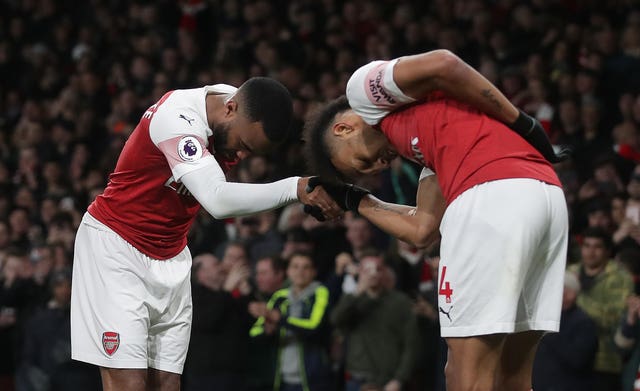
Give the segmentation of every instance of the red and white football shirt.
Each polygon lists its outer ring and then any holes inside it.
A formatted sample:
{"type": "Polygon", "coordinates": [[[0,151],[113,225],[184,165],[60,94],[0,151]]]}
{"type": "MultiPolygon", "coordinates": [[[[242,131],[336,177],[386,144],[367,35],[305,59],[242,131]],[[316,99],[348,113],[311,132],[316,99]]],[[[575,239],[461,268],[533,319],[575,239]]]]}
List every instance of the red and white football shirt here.
{"type": "Polygon", "coordinates": [[[218,84],[194,89],[170,91],[144,113],[139,123],[127,141],[121,153],[115,169],[104,192],[87,208],[90,214],[117,233],[141,252],[155,259],[169,259],[178,254],[187,244],[187,232],[201,206],[180,182],[180,178],[187,173],[216,162],[212,154],[212,131],[208,125],[205,99],[207,94],[233,95],[237,89],[228,85],[218,84]]]}
{"type": "Polygon", "coordinates": [[[478,184],[494,180],[513,178],[529,178],[560,186],[560,182],[553,168],[538,151],[519,135],[502,123],[467,105],[448,98],[440,92],[433,93],[426,99],[417,102],[403,93],[393,80],[393,68],[398,59],[391,61],[374,61],[358,69],[349,80],[347,87],[347,97],[352,108],[368,124],[379,128],[388,138],[399,154],[426,167],[435,173],[448,204],[464,191],[478,184]]]}

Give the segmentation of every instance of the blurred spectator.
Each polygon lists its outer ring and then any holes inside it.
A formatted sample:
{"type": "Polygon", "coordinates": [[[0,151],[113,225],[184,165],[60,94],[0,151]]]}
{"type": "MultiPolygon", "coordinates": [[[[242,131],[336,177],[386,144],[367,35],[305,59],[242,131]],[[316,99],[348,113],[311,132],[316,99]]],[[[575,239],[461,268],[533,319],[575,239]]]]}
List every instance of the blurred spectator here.
{"type": "Polygon", "coordinates": [[[204,210],[201,210],[197,215],[194,222],[189,231],[188,236],[189,248],[194,256],[204,253],[213,253],[218,246],[227,240],[227,234],[225,222],[214,218],[204,210]]]}
{"type": "Polygon", "coordinates": [[[243,243],[236,241],[230,241],[222,245],[223,249],[221,257],[221,271],[225,277],[224,282],[224,288],[232,292],[235,296],[248,295],[251,291],[250,278],[251,272],[247,250],[243,243]]]}
{"type": "Polygon", "coordinates": [[[627,299],[627,308],[621,319],[620,323],[615,333],[614,342],[616,346],[620,351],[624,364],[622,375],[622,391],[634,391],[638,388],[637,383],[640,372],[640,344],[637,343],[640,335],[640,322],[637,321],[640,317],[640,297],[634,294],[627,299]]]}
{"type": "Polygon", "coordinates": [[[625,245],[627,242],[629,245],[640,246],[640,165],[636,166],[628,183],[626,188],[628,195],[626,202],[624,213],[624,217],[619,224],[618,228],[614,234],[613,239],[618,246],[625,245]]]}
{"type": "Polygon", "coordinates": [[[606,154],[595,158],[593,164],[593,175],[585,182],[580,190],[580,199],[585,200],[596,197],[610,197],[624,190],[624,185],[617,171],[613,156],[606,154]]]}
{"type": "Polygon", "coordinates": [[[558,104],[559,111],[558,112],[558,134],[551,140],[559,144],[576,145],[579,141],[579,135],[581,131],[581,125],[579,121],[579,104],[573,98],[563,98],[558,104]]]}
{"type": "Polygon", "coordinates": [[[391,168],[381,175],[383,175],[382,190],[380,197],[390,202],[408,205],[414,205],[419,175],[419,170],[416,164],[403,159],[396,159],[391,164],[391,168]]]}
{"type": "Polygon", "coordinates": [[[423,253],[423,270],[419,273],[420,278],[417,288],[417,292],[413,309],[416,314],[421,338],[421,347],[413,377],[416,387],[409,389],[432,389],[436,391],[446,391],[444,368],[447,360],[447,344],[440,334],[438,306],[438,270],[440,261],[439,246],[436,246],[427,253],[423,253]]]}
{"type": "Polygon", "coordinates": [[[618,262],[629,272],[633,279],[634,287],[634,294],[640,294],[640,248],[636,247],[630,247],[629,246],[620,248],[616,254],[615,259],[618,262]]]}
{"type": "Polygon", "coordinates": [[[30,243],[29,235],[31,227],[30,215],[28,210],[21,207],[17,207],[12,210],[9,215],[9,220],[12,246],[22,249],[24,251],[28,251],[30,243]]]}
{"type": "Polygon", "coordinates": [[[252,320],[247,311],[248,299],[239,286],[243,271],[243,264],[237,264],[225,272],[224,264],[211,254],[205,253],[194,257],[192,296],[194,312],[190,344],[184,371],[184,390],[189,391],[197,391],[213,389],[223,391],[235,391],[244,389],[245,377],[245,367],[248,351],[248,334],[252,320]]]}
{"type": "Polygon", "coordinates": [[[331,293],[331,299],[337,301],[345,293],[354,293],[357,288],[357,277],[359,270],[359,263],[350,253],[342,252],[335,257],[335,267],[333,273],[331,273],[327,279],[327,285],[331,293]]]}
{"type": "Polygon", "coordinates": [[[625,215],[628,196],[625,192],[620,192],[611,196],[610,202],[611,206],[610,206],[612,222],[614,230],[613,239],[614,243],[617,244],[616,236],[615,231],[617,231],[626,217],[625,215]]]}
{"type": "Polygon", "coordinates": [[[282,287],[284,283],[286,275],[286,263],[278,256],[274,255],[259,259],[256,263],[254,272],[256,289],[255,296],[258,300],[258,302],[264,302],[266,303],[273,293],[282,287]]]}
{"type": "Polygon", "coordinates": [[[67,269],[56,272],[51,278],[50,283],[51,298],[44,308],[38,310],[29,318],[25,326],[24,344],[17,376],[17,389],[23,391],[52,391],[101,389],[101,383],[98,369],[85,363],[71,360],[70,337],[71,332],[69,315],[71,294],[71,271],[67,269]]]}
{"type": "Polygon", "coordinates": [[[11,233],[9,224],[8,224],[4,221],[0,220],[0,254],[8,248],[10,247],[11,243],[11,233]]]}
{"type": "MultiPolygon", "coordinates": [[[[454,50],[498,86],[511,99],[545,121],[552,114],[550,136],[555,144],[566,144],[575,147],[574,161],[556,165],[570,206],[574,241],[588,221],[586,202],[594,193],[605,202],[619,181],[602,180],[597,166],[599,152],[614,153],[615,172],[629,193],[629,212],[618,213],[625,197],[613,196],[611,208],[616,249],[640,247],[639,222],[634,222],[640,208],[639,180],[629,179],[634,164],[638,163],[640,118],[639,28],[640,12],[634,1],[605,2],[421,1],[323,1],[295,0],[271,3],[266,1],[53,2],[47,1],[0,1],[0,257],[18,247],[28,254],[43,251],[42,242],[48,240],[52,217],[62,210],[63,196],[76,200],[67,212],[76,217],[103,189],[123,144],[146,107],[167,90],[195,86],[218,80],[237,85],[252,75],[273,75],[285,84],[294,96],[294,133],[300,132],[306,113],[318,103],[341,94],[351,70],[373,58],[389,58],[444,47],[454,50]]],[[[319,279],[324,280],[335,268],[338,253],[349,250],[343,223],[317,223],[304,215],[300,204],[294,204],[272,218],[279,219],[278,230],[282,235],[290,228],[304,226],[315,249],[319,279]]],[[[241,169],[252,178],[283,177],[298,173],[305,161],[297,139],[266,160],[257,159],[241,169]]],[[[232,222],[213,221],[204,213],[195,220],[188,242],[193,255],[211,252],[233,237],[232,222]]],[[[399,201],[413,184],[405,162],[399,161],[376,182],[376,191],[385,201],[399,201]]],[[[67,234],[76,228],[65,223],[49,237],[54,269],[70,264],[72,247],[67,234]]],[[[35,279],[46,285],[47,262],[24,266],[25,276],[32,265],[35,279]]],[[[376,234],[373,240],[382,249],[387,239],[376,234]]],[[[604,221],[601,211],[594,211],[593,220],[604,221]]],[[[401,285],[407,277],[399,271],[398,280],[401,285]]],[[[237,177],[245,175],[239,167],[237,177]]]]}
{"type": "Polygon", "coordinates": [[[574,156],[574,160],[582,179],[589,179],[589,172],[595,168],[592,162],[599,157],[604,155],[610,153],[612,143],[611,138],[611,134],[602,129],[601,118],[601,103],[595,98],[590,96],[582,101],[580,117],[580,122],[582,127],[580,139],[575,145],[574,156]]]}
{"type": "Polygon", "coordinates": [[[238,239],[242,240],[248,248],[252,265],[260,258],[268,255],[277,253],[281,251],[283,247],[283,241],[280,234],[277,230],[276,224],[277,218],[275,211],[267,211],[251,216],[240,217],[239,221],[242,227],[238,229],[239,235],[238,239]],[[244,229],[248,232],[245,234],[241,233],[244,229]]]}
{"type": "Polygon", "coordinates": [[[619,264],[611,259],[612,245],[610,236],[600,228],[588,228],[582,233],[581,258],[580,264],[571,265],[568,270],[579,277],[581,290],[577,298],[577,305],[593,319],[597,326],[599,345],[594,365],[593,390],[608,390],[615,391],[619,390],[622,367],[621,359],[614,349],[611,343],[616,326],[625,307],[627,298],[633,293],[633,284],[631,275],[619,264]]]}
{"type": "MultiPolygon", "coordinates": [[[[266,337],[260,338],[251,338],[249,342],[249,351],[247,363],[247,387],[249,391],[272,391],[277,361],[278,348],[277,343],[278,335],[272,335],[271,338],[266,337]]],[[[253,297],[254,300],[249,303],[248,309],[250,314],[257,319],[265,313],[268,301],[275,292],[282,288],[285,281],[287,268],[285,263],[279,256],[271,256],[260,259],[256,262],[254,275],[256,287],[253,297]]]]}
{"type": "Polygon", "coordinates": [[[304,221],[303,226],[308,232],[313,245],[314,257],[316,261],[318,277],[319,280],[325,281],[334,268],[335,258],[339,253],[349,251],[350,246],[346,234],[346,230],[344,220],[340,220],[321,223],[316,222],[314,218],[309,216],[304,221]]]}
{"type": "Polygon", "coordinates": [[[46,239],[48,243],[59,243],[63,244],[66,250],[72,252],[75,239],[75,233],[77,226],[74,222],[73,217],[70,212],[61,211],[52,216],[50,223],[47,228],[48,233],[46,239]]]}
{"type": "Polygon", "coordinates": [[[346,236],[351,246],[351,252],[356,259],[360,259],[363,251],[375,246],[373,242],[373,227],[369,221],[361,217],[352,217],[346,224],[347,229],[346,236]]]}
{"type": "Polygon", "coordinates": [[[277,224],[277,228],[279,232],[284,233],[293,228],[301,227],[305,219],[306,215],[303,210],[303,206],[298,203],[289,205],[284,208],[281,213],[277,224]]]}
{"type": "Polygon", "coordinates": [[[331,315],[331,321],[345,336],[347,342],[346,359],[346,391],[358,391],[363,385],[372,383],[386,391],[399,391],[411,376],[417,354],[418,333],[416,319],[412,309],[412,304],[408,298],[385,284],[385,277],[389,272],[381,255],[373,254],[366,254],[361,257],[357,291],[351,294],[343,294],[331,315]]]}
{"type": "Polygon", "coordinates": [[[283,248],[280,256],[284,259],[289,259],[291,255],[298,252],[313,253],[315,244],[310,234],[303,227],[294,227],[289,229],[285,233],[285,238],[283,248]]]}
{"type": "Polygon", "coordinates": [[[410,297],[415,298],[421,290],[420,286],[423,281],[430,281],[432,278],[431,269],[425,260],[427,252],[423,249],[419,249],[405,242],[396,239],[391,242],[396,246],[390,246],[390,258],[393,262],[391,265],[396,272],[398,281],[397,286],[398,290],[405,293],[410,297]]]}
{"type": "Polygon", "coordinates": [[[546,334],[542,339],[538,347],[533,369],[533,386],[536,391],[545,391],[598,390],[592,386],[593,365],[598,347],[598,336],[596,324],[583,310],[576,306],[576,302],[580,289],[580,283],[577,276],[571,272],[565,272],[561,319],[559,332],[546,334]]]}
{"type": "Polygon", "coordinates": [[[331,370],[328,358],[329,325],[327,317],[328,313],[329,295],[327,288],[315,280],[316,270],[312,256],[304,253],[294,253],[290,258],[286,273],[292,286],[277,291],[270,299],[263,313],[251,329],[251,336],[257,338],[267,335],[279,335],[278,341],[279,347],[273,390],[280,391],[328,391],[333,389],[331,378],[331,370]]]}
{"type": "Polygon", "coordinates": [[[608,233],[612,233],[614,228],[613,221],[611,214],[611,210],[610,203],[607,198],[599,197],[593,197],[583,203],[584,212],[585,216],[579,216],[586,218],[585,226],[591,228],[600,228],[608,233]]]}
{"type": "Polygon", "coordinates": [[[14,375],[23,339],[24,329],[22,328],[32,309],[37,293],[37,289],[31,278],[31,269],[27,255],[22,249],[14,248],[8,250],[4,256],[0,277],[0,348],[3,353],[0,357],[0,385],[9,390],[13,390],[14,375]]]}

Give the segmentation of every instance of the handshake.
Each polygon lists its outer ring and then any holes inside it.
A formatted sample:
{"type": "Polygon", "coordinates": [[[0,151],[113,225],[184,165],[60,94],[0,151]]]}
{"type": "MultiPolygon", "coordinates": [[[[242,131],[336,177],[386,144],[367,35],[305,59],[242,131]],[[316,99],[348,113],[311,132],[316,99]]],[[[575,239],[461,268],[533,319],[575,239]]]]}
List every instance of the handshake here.
{"type": "MultiPolygon", "coordinates": [[[[365,195],[370,194],[368,190],[358,186],[341,182],[328,180],[317,176],[309,177],[305,190],[306,194],[312,193],[317,187],[321,187],[343,211],[351,211],[357,214],[360,202],[365,195]]],[[[301,200],[304,204],[304,212],[311,215],[319,221],[325,221],[327,216],[323,213],[323,209],[319,205],[314,203],[313,200],[301,200]]]]}

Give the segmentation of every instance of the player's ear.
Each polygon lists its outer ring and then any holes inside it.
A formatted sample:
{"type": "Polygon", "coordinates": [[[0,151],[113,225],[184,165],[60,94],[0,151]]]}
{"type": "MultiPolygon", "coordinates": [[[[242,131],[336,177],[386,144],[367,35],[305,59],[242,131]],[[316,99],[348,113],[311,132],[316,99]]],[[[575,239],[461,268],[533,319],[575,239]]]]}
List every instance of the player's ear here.
{"type": "Polygon", "coordinates": [[[234,99],[230,99],[226,101],[225,102],[225,109],[224,107],[225,112],[225,116],[228,116],[237,114],[238,110],[238,104],[236,100],[234,99]]]}
{"type": "Polygon", "coordinates": [[[332,129],[332,134],[337,137],[344,137],[348,136],[353,133],[355,129],[353,126],[346,122],[337,122],[333,124],[332,129]]]}

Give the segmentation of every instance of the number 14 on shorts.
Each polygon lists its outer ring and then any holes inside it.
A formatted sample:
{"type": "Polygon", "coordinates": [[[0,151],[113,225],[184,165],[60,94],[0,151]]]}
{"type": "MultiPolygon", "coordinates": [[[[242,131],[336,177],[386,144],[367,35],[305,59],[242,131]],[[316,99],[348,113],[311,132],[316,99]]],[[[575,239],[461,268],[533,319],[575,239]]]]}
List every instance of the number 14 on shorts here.
{"type": "Polygon", "coordinates": [[[453,293],[453,291],[450,286],[450,284],[447,280],[445,283],[445,279],[447,267],[443,266],[442,268],[442,272],[440,278],[438,294],[440,295],[444,295],[446,303],[451,303],[451,297],[453,293]]]}

